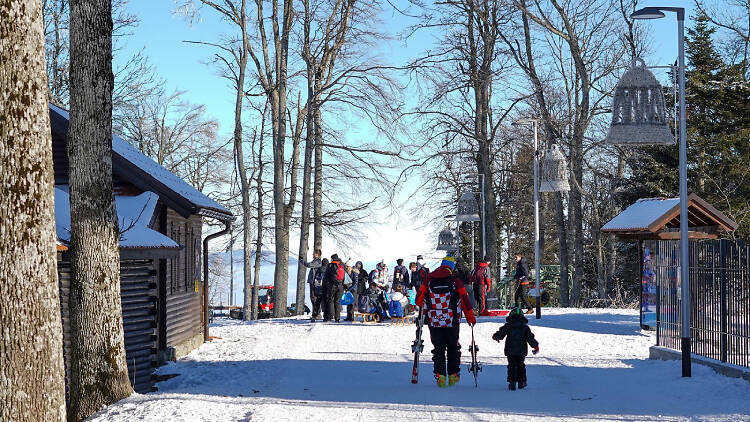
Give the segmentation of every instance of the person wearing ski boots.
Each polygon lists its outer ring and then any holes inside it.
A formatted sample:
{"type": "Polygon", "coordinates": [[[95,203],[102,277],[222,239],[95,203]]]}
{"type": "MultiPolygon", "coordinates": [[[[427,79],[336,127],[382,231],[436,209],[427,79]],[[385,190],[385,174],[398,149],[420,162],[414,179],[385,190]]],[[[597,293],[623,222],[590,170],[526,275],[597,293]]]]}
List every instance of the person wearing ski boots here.
{"type": "Polygon", "coordinates": [[[455,273],[456,260],[451,254],[443,259],[441,266],[430,273],[420,287],[416,299],[417,306],[424,307],[425,318],[424,323],[428,325],[433,349],[434,374],[438,387],[446,387],[446,380],[451,387],[460,380],[460,366],[461,348],[459,341],[460,314],[457,308],[460,304],[468,324],[473,326],[476,322],[467,291],[462,280],[455,273]]]}
{"type": "Polygon", "coordinates": [[[470,278],[477,306],[476,308],[478,315],[484,316],[488,316],[489,313],[486,307],[486,298],[490,291],[491,287],[491,283],[489,267],[489,260],[487,256],[481,261],[477,262],[476,267],[472,270],[470,278]]]}
{"type": "Polygon", "coordinates": [[[534,355],[539,352],[539,343],[535,338],[528,325],[528,321],[524,315],[520,306],[512,309],[504,324],[498,331],[493,334],[492,339],[498,342],[505,338],[504,353],[507,357],[508,361],[507,370],[507,380],[509,384],[509,390],[516,390],[516,384],[519,389],[524,389],[527,385],[527,380],[525,362],[525,358],[528,353],[528,346],[532,346],[534,355]]]}
{"type": "Polygon", "coordinates": [[[514,276],[515,283],[514,284],[514,307],[524,306],[527,310],[526,314],[530,314],[535,311],[529,302],[527,296],[527,290],[529,286],[531,277],[528,263],[521,253],[516,253],[515,256],[516,264],[516,268],[514,276]]]}

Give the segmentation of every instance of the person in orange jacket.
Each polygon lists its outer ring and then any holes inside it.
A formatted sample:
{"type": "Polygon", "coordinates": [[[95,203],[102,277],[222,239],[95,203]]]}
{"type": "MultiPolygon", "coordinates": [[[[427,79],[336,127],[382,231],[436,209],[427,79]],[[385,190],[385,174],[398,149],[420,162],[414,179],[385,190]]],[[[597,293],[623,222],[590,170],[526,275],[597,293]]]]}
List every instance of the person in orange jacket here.
{"type": "Polygon", "coordinates": [[[477,263],[471,274],[470,281],[472,285],[479,315],[485,316],[490,315],[486,307],[486,298],[491,289],[491,283],[489,267],[489,259],[485,256],[483,260],[478,262],[477,263]]]}
{"type": "Polygon", "coordinates": [[[458,310],[459,303],[469,325],[473,326],[476,321],[468,294],[463,282],[455,272],[455,258],[449,254],[443,260],[441,266],[430,273],[419,289],[416,300],[416,305],[423,309],[423,315],[429,328],[431,340],[434,347],[432,351],[433,357],[435,379],[439,387],[445,387],[447,378],[448,385],[453,386],[460,380],[460,358],[461,354],[459,340],[460,314],[458,310]]]}

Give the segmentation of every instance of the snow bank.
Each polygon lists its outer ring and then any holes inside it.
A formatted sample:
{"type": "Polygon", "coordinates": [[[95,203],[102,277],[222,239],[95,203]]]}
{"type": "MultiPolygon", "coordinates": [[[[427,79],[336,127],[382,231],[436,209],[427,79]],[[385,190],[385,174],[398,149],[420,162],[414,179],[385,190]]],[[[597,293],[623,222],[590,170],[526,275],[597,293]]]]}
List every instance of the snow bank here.
{"type": "Polygon", "coordinates": [[[550,420],[750,420],[750,383],[725,377],[695,364],[692,379],[680,378],[680,363],[648,360],[648,347],[654,344],[653,334],[639,330],[637,312],[629,310],[569,309],[545,309],[542,320],[531,319],[531,326],[541,345],[541,354],[527,358],[529,383],[528,390],[508,392],[502,346],[489,339],[503,318],[481,318],[475,329],[480,361],[485,365],[476,390],[466,368],[470,358],[467,351],[471,333],[468,326],[462,326],[460,340],[464,350],[461,382],[454,388],[438,389],[431,378],[430,343],[427,334],[419,385],[410,385],[412,327],[376,325],[309,323],[301,319],[264,320],[250,323],[221,319],[212,327],[211,335],[222,337],[204,345],[180,361],[161,367],[159,374],[181,374],[158,385],[161,392],[130,397],[93,416],[93,421],[232,421],[415,420],[499,421],[550,420]]]}

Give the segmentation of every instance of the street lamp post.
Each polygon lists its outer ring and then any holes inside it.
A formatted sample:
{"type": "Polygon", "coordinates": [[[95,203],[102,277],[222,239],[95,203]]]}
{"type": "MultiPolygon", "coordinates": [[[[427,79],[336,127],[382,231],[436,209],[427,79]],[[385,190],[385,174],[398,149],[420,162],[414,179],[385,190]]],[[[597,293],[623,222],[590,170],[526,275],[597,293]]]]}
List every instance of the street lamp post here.
{"type": "Polygon", "coordinates": [[[513,123],[513,125],[530,124],[533,126],[534,136],[533,146],[534,154],[533,162],[534,206],[534,241],[535,267],[536,303],[536,319],[541,319],[541,297],[540,274],[540,246],[539,223],[539,203],[538,176],[538,119],[521,119],[513,123]]]}
{"type": "Polygon", "coordinates": [[[680,94],[679,101],[680,108],[679,113],[679,181],[680,203],[680,251],[681,303],[682,377],[691,377],[691,353],[690,312],[689,254],[688,231],[687,191],[687,178],[686,125],[685,84],[684,45],[684,21],[685,15],[684,8],[678,7],[646,7],[636,11],[630,16],[634,19],[656,19],[665,17],[664,11],[676,13],[678,24],[678,81],[680,94]]]}

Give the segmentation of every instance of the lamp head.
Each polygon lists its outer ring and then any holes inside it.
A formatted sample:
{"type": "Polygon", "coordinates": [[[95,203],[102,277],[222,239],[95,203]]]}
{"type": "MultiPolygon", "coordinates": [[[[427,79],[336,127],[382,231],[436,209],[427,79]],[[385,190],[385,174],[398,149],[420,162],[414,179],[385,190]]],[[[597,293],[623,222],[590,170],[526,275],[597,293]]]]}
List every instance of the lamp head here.
{"type": "Polygon", "coordinates": [[[536,119],[523,118],[511,123],[512,126],[518,126],[531,124],[533,125],[537,123],[537,119],[536,119]]]}
{"type": "Polygon", "coordinates": [[[630,16],[631,18],[636,19],[657,19],[665,17],[665,14],[657,7],[647,7],[634,11],[630,16]]]}

